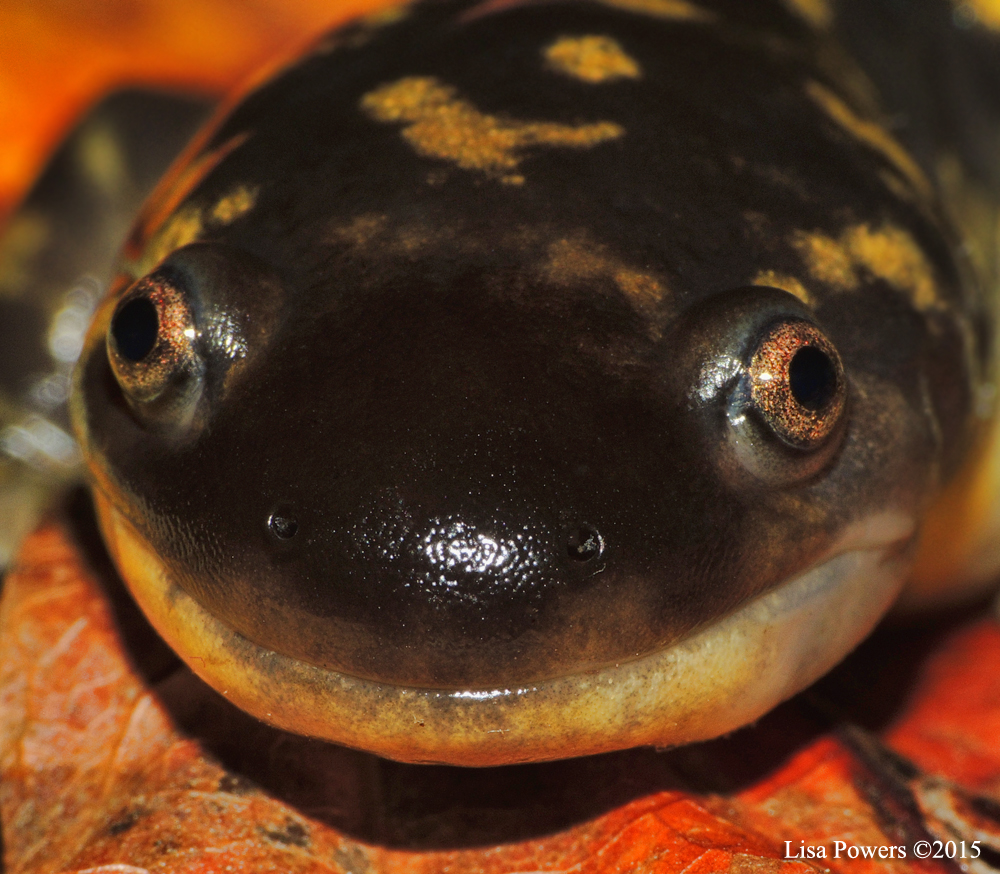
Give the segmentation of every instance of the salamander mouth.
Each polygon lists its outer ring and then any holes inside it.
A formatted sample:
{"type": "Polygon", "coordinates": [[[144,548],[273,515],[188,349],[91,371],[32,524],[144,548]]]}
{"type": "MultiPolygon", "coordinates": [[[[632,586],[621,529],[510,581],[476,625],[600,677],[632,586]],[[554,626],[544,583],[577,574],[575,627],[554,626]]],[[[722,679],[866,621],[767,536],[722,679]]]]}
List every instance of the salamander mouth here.
{"type": "Polygon", "coordinates": [[[751,722],[822,675],[866,636],[897,595],[909,570],[915,527],[912,517],[885,511],[850,525],[831,550],[808,570],[663,650],[594,671],[529,684],[454,691],[384,684],[321,668],[258,646],[209,613],[173,581],[149,544],[99,492],[96,503],[107,540],[130,590],[159,633],[203,680],[245,711],[279,728],[353,747],[404,762],[486,766],[588,755],[641,745],[674,746],[715,737],[751,722]]]}

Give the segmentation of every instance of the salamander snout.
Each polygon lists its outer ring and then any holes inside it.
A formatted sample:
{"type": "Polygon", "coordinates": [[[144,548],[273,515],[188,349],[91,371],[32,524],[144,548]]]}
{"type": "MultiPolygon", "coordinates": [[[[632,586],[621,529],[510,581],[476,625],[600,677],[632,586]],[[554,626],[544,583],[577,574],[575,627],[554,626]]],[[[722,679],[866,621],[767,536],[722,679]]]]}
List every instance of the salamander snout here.
{"type": "Polygon", "coordinates": [[[564,676],[643,656],[666,646],[760,592],[796,555],[771,556],[771,543],[788,541],[762,506],[779,486],[807,477],[831,456],[845,391],[836,353],[788,294],[750,289],[702,308],[674,333],[651,329],[627,302],[581,289],[564,300],[494,290],[473,277],[431,288],[395,286],[359,299],[333,295],[304,319],[281,313],[280,283],[247,257],[201,244],[184,249],[105,308],[105,342],[87,359],[90,429],[105,445],[105,486],[120,495],[129,518],[160,555],[171,577],[213,615],[261,647],[347,675],[421,688],[475,688],[564,676]],[[805,401],[760,375],[781,370],[805,401]],[[784,431],[762,435],[762,415],[783,422],[784,431]],[[247,299],[267,300],[247,315],[247,299]]]}
{"type": "MultiPolygon", "coordinates": [[[[362,745],[373,719],[386,721],[387,739],[374,747],[412,760],[443,743],[445,761],[499,761],[501,753],[461,753],[467,716],[438,712],[437,699],[467,703],[533,691],[535,705],[568,714],[584,706],[593,676],[621,672],[583,723],[625,706],[622,696],[652,670],[649,738],[668,699],[684,712],[703,712],[685,690],[701,673],[677,674],[703,634],[757,635],[775,620],[742,619],[747,610],[790,617],[814,596],[780,594],[785,584],[838,599],[840,575],[858,581],[889,543],[904,542],[913,529],[905,518],[854,530],[835,499],[858,446],[849,440],[852,403],[879,403],[873,391],[852,401],[848,375],[834,342],[803,303],[777,289],[749,287],[711,294],[673,322],[649,323],[629,300],[586,287],[549,297],[473,275],[429,285],[418,276],[363,295],[331,290],[304,319],[283,307],[282,282],[250,257],[199,244],[180,251],[106,304],[92,332],[81,372],[80,430],[89,445],[100,513],[116,559],[140,601],[192,664],[221,657],[207,672],[216,685],[236,688],[246,707],[291,728],[362,745]],[[416,695],[449,737],[405,748],[394,719],[411,719],[416,695]],[[317,713],[341,713],[341,692],[357,711],[355,731],[317,724],[317,713]],[[299,691],[274,716],[274,696],[286,685],[299,691]],[[400,700],[375,719],[358,696],[376,706],[400,700]]],[[[862,617],[830,645],[841,653],[868,620],[862,617]]],[[[531,741],[516,757],[547,757],[555,751],[531,741]]],[[[774,676],[818,670],[810,656],[808,670],[791,662],[774,676]]],[[[899,585],[895,562],[882,589],[899,585]]],[[[579,750],[604,748],[605,741],[582,741],[579,750]]]]}
{"type": "MultiPolygon", "coordinates": [[[[440,688],[478,687],[564,675],[647,653],[702,621],[713,600],[697,597],[686,553],[703,554],[706,568],[718,550],[707,525],[693,524],[687,508],[712,501],[697,481],[703,474],[697,437],[685,438],[671,388],[647,366],[613,361],[618,351],[601,347],[613,337],[595,337],[583,312],[569,321],[530,307],[457,292],[444,299],[390,293],[362,307],[333,311],[278,333],[252,379],[233,382],[220,397],[198,438],[172,446],[178,468],[205,470],[205,483],[226,484],[221,490],[192,480],[176,512],[177,525],[212,534],[219,547],[192,562],[185,539],[171,538],[165,549],[185,587],[214,614],[262,646],[348,674],[409,686],[440,688]]],[[[167,473],[160,494],[182,487],[167,473]]]]}

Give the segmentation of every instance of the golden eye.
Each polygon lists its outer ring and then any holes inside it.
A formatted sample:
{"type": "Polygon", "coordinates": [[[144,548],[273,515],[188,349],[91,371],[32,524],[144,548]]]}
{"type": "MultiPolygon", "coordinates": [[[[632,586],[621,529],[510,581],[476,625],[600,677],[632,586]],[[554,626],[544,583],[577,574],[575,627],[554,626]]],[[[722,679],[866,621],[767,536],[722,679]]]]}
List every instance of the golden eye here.
{"type": "Polygon", "coordinates": [[[780,440],[791,447],[808,450],[823,444],[841,419],[846,399],[846,385],[843,367],[835,347],[817,327],[805,321],[792,321],[778,324],[765,333],[759,342],[751,360],[749,368],[751,403],[780,440]]]}
{"type": "Polygon", "coordinates": [[[170,389],[177,389],[172,395],[189,397],[193,386],[199,382],[201,363],[195,348],[197,334],[191,309],[183,292],[167,275],[154,274],[137,281],[120,299],[110,320],[106,342],[110,362],[117,381],[132,405],[148,405],[161,398],[170,389]]]}

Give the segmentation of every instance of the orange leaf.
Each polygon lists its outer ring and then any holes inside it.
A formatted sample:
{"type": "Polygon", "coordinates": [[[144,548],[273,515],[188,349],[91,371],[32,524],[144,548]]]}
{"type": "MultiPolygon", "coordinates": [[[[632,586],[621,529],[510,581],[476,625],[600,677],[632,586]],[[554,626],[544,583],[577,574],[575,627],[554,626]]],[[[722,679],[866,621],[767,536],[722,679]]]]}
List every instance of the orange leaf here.
{"type": "Polygon", "coordinates": [[[893,747],[929,771],[937,772],[971,788],[1000,795],[1000,627],[994,620],[982,621],[951,636],[923,667],[909,707],[888,733],[888,740],[893,747]]]}

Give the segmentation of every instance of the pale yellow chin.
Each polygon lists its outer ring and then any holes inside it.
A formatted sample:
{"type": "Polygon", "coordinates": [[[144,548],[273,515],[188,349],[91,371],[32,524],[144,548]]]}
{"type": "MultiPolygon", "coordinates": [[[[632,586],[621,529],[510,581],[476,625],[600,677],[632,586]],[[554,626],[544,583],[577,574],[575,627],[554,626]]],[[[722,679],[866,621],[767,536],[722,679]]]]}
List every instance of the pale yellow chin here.
{"type": "Polygon", "coordinates": [[[362,749],[401,761],[483,766],[580,756],[641,745],[672,746],[714,737],[749,723],[823,674],[863,638],[896,597],[909,566],[905,545],[912,535],[913,521],[896,514],[880,514],[846,532],[828,558],[811,570],[665,650],[594,672],[504,688],[448,691],[387,685],[324,669],[263,649],[216,619],[170,580],[153,549],[102,495],[96,497],[102,526],[115,560],[132,593],[157,630],[199,676],[242,709],[280,728],[362,749]]]}

